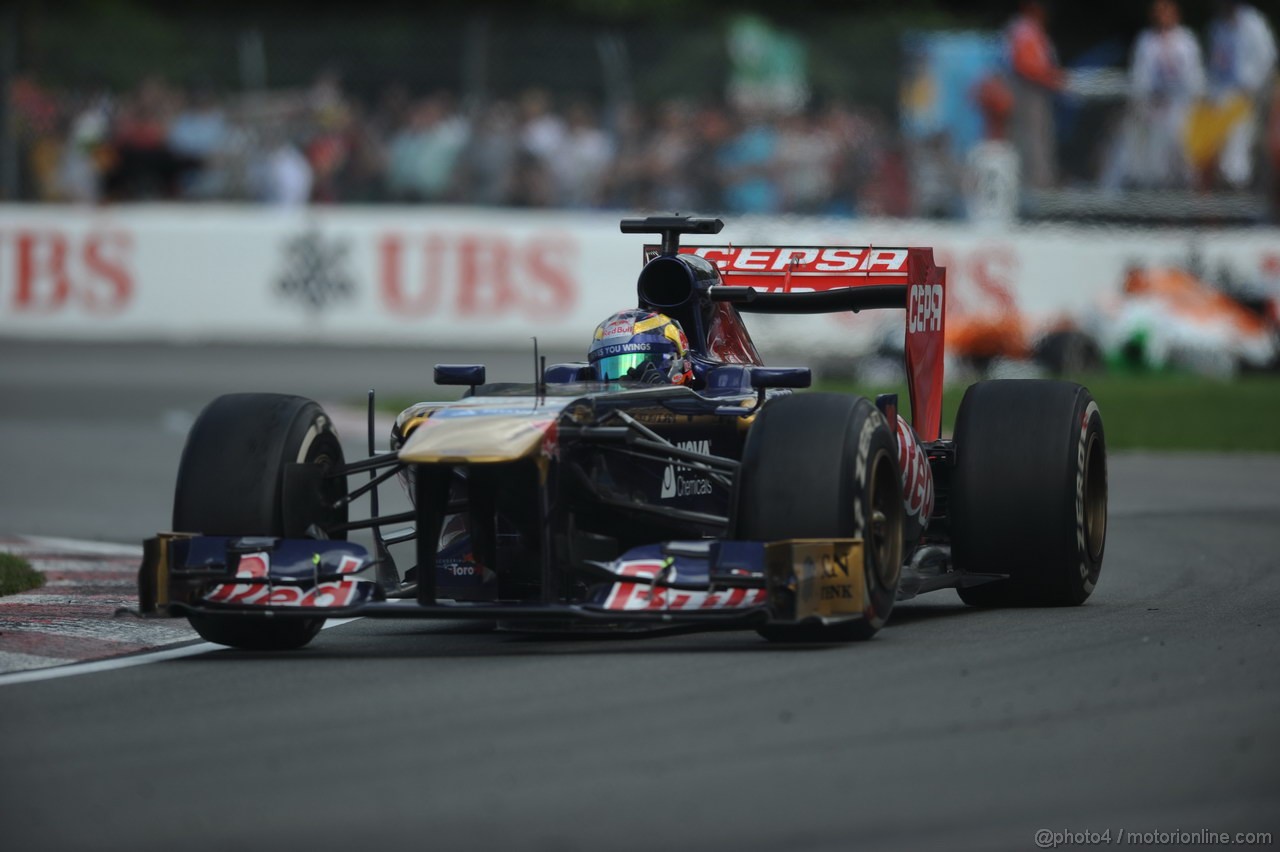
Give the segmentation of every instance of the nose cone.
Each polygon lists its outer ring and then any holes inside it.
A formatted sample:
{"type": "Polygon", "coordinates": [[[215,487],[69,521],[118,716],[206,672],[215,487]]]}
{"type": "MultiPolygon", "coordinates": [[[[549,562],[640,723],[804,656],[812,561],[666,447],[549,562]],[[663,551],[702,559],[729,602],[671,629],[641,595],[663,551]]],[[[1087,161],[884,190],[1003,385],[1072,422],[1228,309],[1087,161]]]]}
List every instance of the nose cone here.
{"type": "Polygon", "coordinates": [[[490,413],[483,410],[449,409],[435,413],[413,432],[398,453],[400,460],[408,463],[487,464],[510,462],[529,457],[552,454],[556,447],[556,419],[560,411],[543,407],[524,412],[507,410],[490,413]]]}

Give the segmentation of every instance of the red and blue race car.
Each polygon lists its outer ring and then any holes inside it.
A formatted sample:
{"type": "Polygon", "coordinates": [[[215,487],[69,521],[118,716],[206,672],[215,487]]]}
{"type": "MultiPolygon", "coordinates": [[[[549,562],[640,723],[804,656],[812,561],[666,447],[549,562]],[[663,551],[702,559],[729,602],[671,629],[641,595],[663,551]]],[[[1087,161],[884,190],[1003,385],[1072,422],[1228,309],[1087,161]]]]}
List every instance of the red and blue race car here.
{"type": "Polygon", "coordinates": [[[231,394],[210,402],[191,429],[178,473],[172,529],[147,541],[139,585],[143,613],[184,616],[210,641],[242,648],[285,649],[304,646],[330,617],[477,619],[521,629],[618,631],[743,628],[780,641],[866,639],[885,625],[896,602],[939,588],[955,588],[970,605],[1076,605],[1088,598],[1099,577],[1106,535],[1107,471],[1102,415],[1087,389],[1067,381],[983,381],[967,389],[950,439],[941,434],[946,277],[928,248],[681,246],[681,237],[719,233],[720,219],[654,217],[622,221],[623,233],[657,233],[637,282],[637,308],[679,323],[689,363],[676,382],[651,383],[604,375],[587,363],[543,365],[535,383],[488,383],[482,365],[436,365],[435,383],[468,387],[460,400],[414,404],[397,417],[388,452],[375,454],[371,398],[368,458],[347,462],[330,418],[312,400],[277,394],[231,394]],[[910,417],[902,416],[898,399],[795,391],[811,385],[809,368],[764,366],[746,328],[743,313],[801,314],[904,308],[910,417]],[[406,484],[414,503],[410,513],[378,514],[378,488],[395,477],[406,484]],[[411,541],[413,564],[398,565],[392,550],[411,541]],[[371,549],[345,540],[356,530],[371,531],[371,549]],[[351,504],[367,499],[370,511],[353,520],[351,504]]]}

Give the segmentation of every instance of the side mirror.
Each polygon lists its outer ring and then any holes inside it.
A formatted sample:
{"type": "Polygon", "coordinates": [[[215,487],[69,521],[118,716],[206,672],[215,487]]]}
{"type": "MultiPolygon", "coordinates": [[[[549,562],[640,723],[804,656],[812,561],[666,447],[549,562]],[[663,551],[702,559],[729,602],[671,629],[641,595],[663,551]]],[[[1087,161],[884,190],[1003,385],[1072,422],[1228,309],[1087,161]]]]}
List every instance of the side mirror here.
{"type": "Polygon", "coordinates": [[[744,365],[733,364],[717,366],[706,372],[705,379],[705,389],[704,393],[717,395],[732,393],[739,393],[751,389],[750,380],[750,366],[744,365]]]}
{"type": "MultiPolygon", "coordinates": [[[[750,386],[758,392],[755,404],[749,408],[736,406],[721,406],[716,409],[717,415],[744,417],[755,413],[766,402],[766,390],[770,388],[806,388],[812,385],[812,371],[806,367],[765,367],[753,366],[748,368],[750,386]]],[[[723,376],[727,382],[731,374],[727,373],[723,376]]],[[[712,374],[730,368],[722,367],[712,374]]]]}
{"type": "Polygon", "coordinates": [[[804,367],[755,367],[751,369],[750,378],[751,386],[756,389],[777,388],[809,388],[812,383],[812,372],[810,368],[804,367]]]}
{"type": "Polygon", "coordinates": [[[470,365],[438,364],[434,367],[434,382],[439,385],[461,385],[474,387],[485,382],[486,374],[486,369],[484,365],[470,365]]]}
{"type": "Polygon", "coordinates": [[[547,366],[543,375],[543,382],[549,384],[561,384],[575,382],[591,381],[594,377],[593,371],[586,363],[564,363],[547,366]]]}

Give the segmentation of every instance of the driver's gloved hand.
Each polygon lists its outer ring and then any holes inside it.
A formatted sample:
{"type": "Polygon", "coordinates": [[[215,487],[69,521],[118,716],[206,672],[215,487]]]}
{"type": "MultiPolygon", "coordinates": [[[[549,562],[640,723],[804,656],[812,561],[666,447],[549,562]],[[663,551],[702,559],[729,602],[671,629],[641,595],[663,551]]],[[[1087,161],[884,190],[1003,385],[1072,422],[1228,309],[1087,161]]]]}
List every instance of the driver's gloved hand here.
{"type": "Polygon", "coordinates": [[[627,376],[628,379],[648,384],[661,384],[666,381],[659,368],[652,361],[646,361],[643,365],[629,369],[627,376]]]}

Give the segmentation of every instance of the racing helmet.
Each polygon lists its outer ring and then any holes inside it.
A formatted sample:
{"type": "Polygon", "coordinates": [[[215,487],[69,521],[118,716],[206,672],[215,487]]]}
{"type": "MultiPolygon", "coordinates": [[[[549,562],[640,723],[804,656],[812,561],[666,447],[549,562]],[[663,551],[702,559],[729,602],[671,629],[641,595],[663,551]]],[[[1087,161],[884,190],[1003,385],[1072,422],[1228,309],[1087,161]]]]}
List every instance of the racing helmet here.
{"type": "Polygon", "coordinates": [[[616,313],[597,326],[588,354],[588,360],[596,379],[603,381],[635,381],[653,384],[689,384],[693,378],[687,337],[678,322],[663,314],[643,309],[631,309],[616,313]]]}

